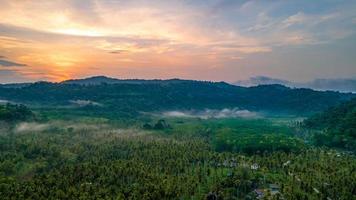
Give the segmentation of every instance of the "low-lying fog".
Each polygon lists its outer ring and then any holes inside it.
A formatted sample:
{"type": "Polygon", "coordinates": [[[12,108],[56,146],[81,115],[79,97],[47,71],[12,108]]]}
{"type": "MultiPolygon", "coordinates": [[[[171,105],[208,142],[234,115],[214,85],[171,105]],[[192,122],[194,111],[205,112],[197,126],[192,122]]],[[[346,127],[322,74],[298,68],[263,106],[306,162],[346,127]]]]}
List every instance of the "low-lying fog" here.
{"type": "Polygon", "coordinates": [[[48,130],[53,129],[71,129],[77,131],[82,131],[80,130],[87,131],[97,131],[102,130],[113,129],[113,127],[110,127],[108,124],[104,123],[92,123],[78,122],[58,121],[52,121],[50,122],[45,123],[31,122],[22,122],[17,124],[14,128],[14,132],[17,133],[35,132],[39,132],[48,130]]]}
{"type": "Polygon", "coordinates": [[[19,123],[15,128],[15,132],[19,133],[22,132],[33,132],[31,131],[35,132],[42,131],[46,130],[50,128],[50,124],[47,124],[43,123],[43,124],[31,122],[22,122],[24,123],[19,123]]]}
{"type": "Polygon", "coordinates": [[[69,102],[77,106],[82,107],[90,105],[93,106],[102,106],[102,104],[100,104],[100,103],[88,100],[70,100],[69,102]]]}
{"type": "Polygon", "coordinates": [[[172,111],[167,111],[162,113],[163,116],[170,117],[174,117],[195,118],[207,119],[212,118],[258,118],[262,116],[259,113],[246,110],[242,110],[237,108],[229,109],[230,108],[225,108],[220,110],[214,109],[208,109],[197,111],[198,110],[182,111],[176,111],[178,110],[172,111]]]}
{"type": "Polygon", "coordinates": [[[12,103],[10,101],[2,99],[0,99],[0,105],[4,105],[8,103],[12,103]]]}
{"type": "MultiPolygon", "coordinates": [[[[32,134],[51,133],[51,135],[53,131],[60,133],[73,133],[73,137],[77,137],[88,136],[87,138],[94,138],[99,141],[112,140],[113,138],[128,139],[132,138],[137,139],[141,139],[145,141],[157,140],[156,136],[149,131],[143,130],[139,128],[135,127],[127,128],[121,128],[117,126],[107,123],[103,122],[96,122],[76,121],[72,122],[64,121],[52,121],[47,123],[27,122],[22,122],[16,125],[12,131],[12,133],[19,134],[32,134]]],[[[10,133],[10,127],[5,128],[0,121],[0,134],[6,134],[10,133]]],[[[160,141],[166,140],[162,138],[160,141]]]]}

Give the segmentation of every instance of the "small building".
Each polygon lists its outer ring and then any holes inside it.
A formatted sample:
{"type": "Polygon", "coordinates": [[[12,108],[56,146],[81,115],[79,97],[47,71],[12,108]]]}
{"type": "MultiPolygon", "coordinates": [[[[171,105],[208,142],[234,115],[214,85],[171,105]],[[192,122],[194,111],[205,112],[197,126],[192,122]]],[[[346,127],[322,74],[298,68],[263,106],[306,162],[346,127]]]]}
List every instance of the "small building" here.
{"type": "Polygon", "coordinates": [[[250,168],[253,170],[255,170],[259,169],[260,166],[256,163],[252,164],[250,168]]]}
{"type": "Polygon", "coordinates": [[[269,188],[271,195],[277,195],[275,194],[280,193],[280,187],[276,184],[269,184],[269,188]]]}
{"type": "Polygon", "coordinates": [[[265,191],[262,189],[255,189],[254,191],[256,195],[256,198],[259,199],[263,199],[265,195],[265,191]]]}
{"type": "Polygon", "coordinates": [[[289,159],[287,162],[283,163],[283,165],[284,167],[289,165],[291,162],[289,159]]]}
{"type": "Polygon", "coordinates": [[[218,200],[218,198],[217,194],[213,193],[209,193],[206,197],[207,200],[218,200]]]}
{"type": "Polygon", "coordinates": [[[317,188],[313,188],[314,192],[316,192],[318,195],[320,192],[317,188]]]}

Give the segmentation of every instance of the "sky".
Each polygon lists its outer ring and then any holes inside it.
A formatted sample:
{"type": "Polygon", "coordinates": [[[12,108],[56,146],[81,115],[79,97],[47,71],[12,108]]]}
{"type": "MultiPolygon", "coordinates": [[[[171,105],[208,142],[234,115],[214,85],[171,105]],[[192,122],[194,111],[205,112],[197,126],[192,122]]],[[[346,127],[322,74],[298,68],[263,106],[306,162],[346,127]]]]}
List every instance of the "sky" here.
{"type": "Polygon", "coordinates": [[[43,80],[57,82],[69,79],[101,75],[119,78],[167,79],[176,78],[232,82],[262,75],[294,81],[307,81],[318,78],[356,78],[356,0],[271,0],[267,1],[225,0],[68,0],[0,0],[0,83],[26,82],[43,80]]]}

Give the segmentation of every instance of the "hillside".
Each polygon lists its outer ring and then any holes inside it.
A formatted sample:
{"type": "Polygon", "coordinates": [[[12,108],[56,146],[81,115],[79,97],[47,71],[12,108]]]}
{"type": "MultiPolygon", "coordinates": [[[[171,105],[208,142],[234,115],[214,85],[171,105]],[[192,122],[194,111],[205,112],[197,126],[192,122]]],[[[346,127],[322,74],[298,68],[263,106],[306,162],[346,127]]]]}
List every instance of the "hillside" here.
{"type": "Polygon", "coordinates": [[[0,121],[11,122],[13,122],[27,120],[33,117],[34,116],[31,110],[25,106],[23,105],[17,105],[8,104],[4,105],[0,105],[0,121]]]}
{"type": "Polygon", "coordinates": [[[313,116],[306,120],[305,124],[308,128],[312,128],[322,130],[324,131],[320,134],[316,135],[316,139],[318,144],[327,146],[345,148],[345,149],[354,150],[356,149],[356,141],[355,143],[356,135],[356,98],[353,99],[338,106],[333,107],[329,109],[322,113],[313,116]]]}
{"type": "Polygon", "coordinates": [[[269,85],[250,87],[251,88],[235,86],[222,82],[209,82],[185,80],[174,79],[170,80],[147,80],[141,81],[139,85],[137,80],[127,80],[121,83],[112,83],[113,79],[105,79],[111,81],[111,85],[104,81],[98,84],[98,79],[94,78],[95,81],[89,83],[88,79],[81,81],[79,80],[61,83],[38,82],[25,87],[17,88],[0,87],[0,99],[21,103],[44,106],[71,106],[81,104],[97,106],[97,110],[117,111],[128,112],[146,111],[181,110],[214,108],[219,109],[236,107],[256,111],[277,112],[295,114],[307,114],[321,111],[355,96],[354,94],[346,94],[335,92],[327,92],[315,91],[308,89],[293,89],[280,85],[269,85]]]}
{"type": "Polygon", "coordinates": [[[176,79],[170,79],[166,80],[154,79],[150,80],[140,79],[119,79],[103,76],[92,76],[94,77],[90,77],[82,79],[72,79],[60,82],[60,84],[68,84],[87,85],[91,85],[110,84],[151,84],[170,83],[175,83],[184,82],[188,80],[176,79]]]}

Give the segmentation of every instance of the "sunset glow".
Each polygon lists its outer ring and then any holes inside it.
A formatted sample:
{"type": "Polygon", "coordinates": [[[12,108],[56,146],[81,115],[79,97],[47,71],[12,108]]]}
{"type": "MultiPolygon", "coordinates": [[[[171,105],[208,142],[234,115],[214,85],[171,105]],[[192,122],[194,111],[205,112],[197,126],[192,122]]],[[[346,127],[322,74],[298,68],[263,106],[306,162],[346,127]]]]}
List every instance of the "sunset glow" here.
{"type": "Polygon", "coordinates": [[[59,1],[50,1],[0,0],[0,59],[9,62],[16,63],[12,66],[0,64],[0,82],[31,81],[42,80],[57,81],[94,75],[104,75],[122,78],[177,78],[233,81],[259,75],[265,75],[302,80],[327,77],[346,77],[356,73],[355,59],[351,52],[355,52],[356,4],[349,1],[329,2],[321,3],[317,1],[299,1],[295,3],[280,1],[273,1],[267,4],[262,1],[228,1],[220,0],[198,1],[127,1],[95,0],[81,1],[77,0],[59,1]],[[338,63],[335,62],[335,57],[340,58],[338,63]],[[314,48],[323,49],[316,52],[314,48]],[[335,54],[333,59],[329,54],[335,54]],[[336,70],[323,70],[323,68],[336,70]]]}

